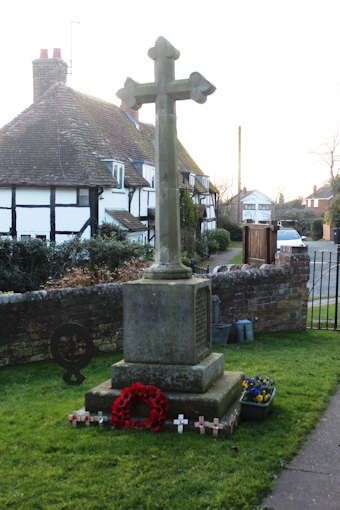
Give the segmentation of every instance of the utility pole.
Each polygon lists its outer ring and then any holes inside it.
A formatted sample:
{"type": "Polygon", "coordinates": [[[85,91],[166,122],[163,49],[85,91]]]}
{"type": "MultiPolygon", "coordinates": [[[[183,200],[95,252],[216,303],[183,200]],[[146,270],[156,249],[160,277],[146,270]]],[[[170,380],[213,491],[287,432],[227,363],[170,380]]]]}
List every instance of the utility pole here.
{"type": "Polygon", "coordinates": [[[241,206],[240,202],[241,186],[241,126],[239,126],[238,131],[238,186],[237,207],[237,223],[240,224],[241,222],[241,206]]]}

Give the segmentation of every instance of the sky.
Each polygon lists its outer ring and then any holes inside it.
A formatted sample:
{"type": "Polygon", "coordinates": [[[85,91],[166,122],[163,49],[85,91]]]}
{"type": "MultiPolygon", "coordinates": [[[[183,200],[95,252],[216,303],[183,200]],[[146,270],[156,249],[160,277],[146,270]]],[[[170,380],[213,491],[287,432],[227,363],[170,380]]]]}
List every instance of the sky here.
{"type": "MultiPolygon", "coordinates": [[[[238,151],[238,127],[242,126],[241,173],[242,187],[260,190],[275,201],[282,192],[286,200],[310,194],[314,185],[321,186],[329,177],[329,168],[318,156],[324,142],[334,137],[340,128],[340,2],[336,0],[174,0],[130,0],[126,1],[108,0],[53,0],[13,0],[2,5],[0,23],[0,40],[2,67],[0,107],[0,127],[7,123],[32,103],[32,60],[39,57],[41,48],[47,48],[52,56],[52,48],[61,48],[63,58],[68,64],[72,56],[72,73],[68,77],[68,84],[77,90],[119,105],[116,95],[128,76],[141,83],[154,81],[154,63],[146,54],[160,34],[169,40],[181,53],[176,65],[176,79],[188,78],[191,72],[197,71],[216,86],[216,92],[202,105],[189,100],[177,102],[177,130],[179,138],[201,169],[218,185],[227,186],[229,195],[237,191],[238,151]]],[[[140,121],[154,123],[154,105],[144,105],[140,111],[140,121]]]]}

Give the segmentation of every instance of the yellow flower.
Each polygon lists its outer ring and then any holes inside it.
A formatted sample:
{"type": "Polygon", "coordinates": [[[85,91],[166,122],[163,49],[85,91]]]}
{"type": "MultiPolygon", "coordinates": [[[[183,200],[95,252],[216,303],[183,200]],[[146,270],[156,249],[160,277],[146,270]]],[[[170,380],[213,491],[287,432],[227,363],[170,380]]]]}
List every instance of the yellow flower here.
{"type": "Polygon", "coordinates": [[[242,387],[247,387],[247,382],[245,381],[243,381],[242,385],[244,386],[242,387]]]}
{"type": "Polygon", "coordinates": [[[270,396],[268,393],[266,396],[265,394],[264,401],[267,402],[265,401],[269,400],[270,396]]]}
{"type": "Polygon", "coordinates": [[[263,397],[260,393],[256,398],[257,402],[259,402],[259,403],[263,401],[263,397]]]}
{"type": "Polygon", "coordinates": [[[263,390],[262,393],[264,395],[266,395],[266,390],[263,390]]]}

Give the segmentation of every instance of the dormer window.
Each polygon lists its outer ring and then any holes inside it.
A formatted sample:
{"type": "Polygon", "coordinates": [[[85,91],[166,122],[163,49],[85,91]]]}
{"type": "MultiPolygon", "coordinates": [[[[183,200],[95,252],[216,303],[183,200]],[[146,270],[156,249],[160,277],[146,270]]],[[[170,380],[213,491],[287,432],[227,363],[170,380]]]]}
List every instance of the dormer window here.
{"type": "Polygon", "coordinates": [[[149,182],[150,186],[150,188],[155,189],[155,169],[153,166],[146,164],[144,164],[143,167],[143,177],[149,182]]]}
{"type": "Polygon", "coordinates": [[[202,182],[203,186],[207,189],[209,189],[209,179],[207,177],[203,176],[202,178],[202,182]]]}
{"type": "Polygon", "coordinates": [[[195,185],[195,174],[191,173],[189,175],[189,185],[192,187],[196,186],[195,185]]]}
{"type": "Polygon", "coordinates": [[[119,189],[122,189],[124,186],[124,164],[119,161],[106,159],[103,161],[112,174],[112,175],[116,180],[118,184],[119,189]]]}

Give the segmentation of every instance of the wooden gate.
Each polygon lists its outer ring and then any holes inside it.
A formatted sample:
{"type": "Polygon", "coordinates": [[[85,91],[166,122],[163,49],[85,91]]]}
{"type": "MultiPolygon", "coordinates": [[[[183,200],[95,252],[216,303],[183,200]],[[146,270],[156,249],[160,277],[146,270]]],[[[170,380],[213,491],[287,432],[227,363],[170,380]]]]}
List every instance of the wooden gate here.
{"type": "Polygon", "coordinates": [[[278,227],[273,224],[248,224],[243,226],[243,264],[260,264],[265,263],[270,264],[274,263],[276,248],[277,250],[277,233],[278,227]]]}

